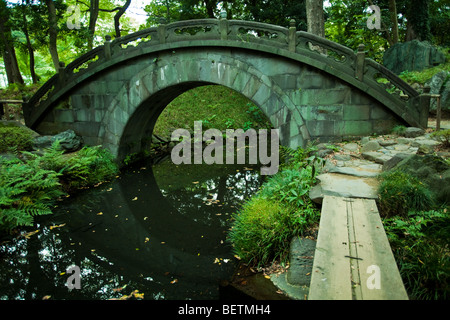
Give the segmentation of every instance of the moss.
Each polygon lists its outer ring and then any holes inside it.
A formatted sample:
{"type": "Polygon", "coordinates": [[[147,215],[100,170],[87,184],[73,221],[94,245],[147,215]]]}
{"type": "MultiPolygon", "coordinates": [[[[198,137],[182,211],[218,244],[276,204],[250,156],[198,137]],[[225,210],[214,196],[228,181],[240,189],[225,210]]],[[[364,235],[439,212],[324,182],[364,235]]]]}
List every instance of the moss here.
{"type": "Polygon", "coordinates": [[[23,128],[14,126],[10,126],[6,125],[7,126],[0,127],[0,153],[21,151],[30,149],[32,141],[32,134],[27,130],[23,128]]]}

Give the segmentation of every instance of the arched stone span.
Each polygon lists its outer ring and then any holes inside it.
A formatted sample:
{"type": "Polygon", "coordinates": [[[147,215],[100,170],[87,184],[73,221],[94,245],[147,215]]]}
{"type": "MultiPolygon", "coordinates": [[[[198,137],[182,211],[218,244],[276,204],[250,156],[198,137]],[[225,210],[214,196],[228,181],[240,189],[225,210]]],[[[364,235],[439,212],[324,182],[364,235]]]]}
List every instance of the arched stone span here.
{"type": "Polygon", "coordinates": [[[255,22],[207,19],[192,21],[183,21],[144,30],[120,38],[94,49],[63,68],[43,86],[23,107],[26,124],[41,133],[48,134],[72,128],[90,145],[104,144],[119,158],[126,152],[138,152],[145,144],[145,138],[149,136],[158,115],[171,100],[188,89],[205,84],[220,84],[233,89],[249,98],[258,105],[281,132],[281,143],[293,147],[305,145],[308,140],[338,140],[344,137],[387,133],[398,123],[422,127],[426,126],[430,96],[421,95],[384,67],[365,57],[362,50],[356,54],[349,49],[327,40],[304,32],[255,22]],[[388,88],[377,80],[381,77],[390,81],[388,88]],[[129,45],[134,41],[142,41],[135,47],[129,45]],[[318,46],[320,51],[311,49],[318,46]]]}
{"type": "MultiPolygon", "coordinates": [[[[192,50],[176,52],[166,52],[158,56],[156,63],[151,63],[144,68],[129,81],[116,96],[105,113],[100,134],[106,146],[120,157],[131,152],[139,152],[145,141],[149,137],[159,115],[168,104],[181,93],[198,86],[209,84],[223,85],[242,94],[258,106],[270,120],[273,126],[280,129],[280,139],[282,144],[295,148],[304,145],[310,138],[305,122],[287,92],[282,90],[270,74],[263,74],[250,62],[265,59],[259,56],[220,50],[200,51],[195,54],[195,60],[192,56],[192,50]]],[[[148,58],[135,63],[144,65],[148,63],[148,58]]]]}

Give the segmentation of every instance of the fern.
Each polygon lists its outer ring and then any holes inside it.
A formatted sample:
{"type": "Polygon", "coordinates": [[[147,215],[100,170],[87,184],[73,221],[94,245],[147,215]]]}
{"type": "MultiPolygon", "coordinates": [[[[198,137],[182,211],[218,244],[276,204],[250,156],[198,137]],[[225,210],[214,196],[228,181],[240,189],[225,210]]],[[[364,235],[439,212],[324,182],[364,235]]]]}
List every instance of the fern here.
{"type": "Polygon", "coordinates": [[[20,226],[29,226],[33,224],[35,216],[50,214],[51,210],[50,208],[52,201],[63,194],[60,189],[59,174],[53,171],[40,168],[35,161],[25,162],[15,159],[11,161],[0,161],[0,228],[6,230],[10,230],[20,226]]]}

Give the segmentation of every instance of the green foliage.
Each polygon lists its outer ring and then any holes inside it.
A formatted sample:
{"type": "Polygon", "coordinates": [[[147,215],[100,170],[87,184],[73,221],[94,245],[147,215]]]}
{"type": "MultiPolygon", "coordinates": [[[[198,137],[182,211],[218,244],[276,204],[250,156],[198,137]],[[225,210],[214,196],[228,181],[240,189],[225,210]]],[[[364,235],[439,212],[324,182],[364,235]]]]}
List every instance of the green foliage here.
{"type": "Polygon", "coordinates": [[[98,146],[94,147],[85,146],[79,151],[73,155],[65,155],[63,150],[60,148],[59,141],[56,141],[49,150],[48,148],[45,153],[41,156],[29,153],[24,153],[35,160],[43,168],[60,173],[60,180],[62,184],[67,191],[73,191],[82,188],[89,187],[114,177],[118,172],[118,167],[109,151],[98,146]]]}
{"type": "Polygon", "coordinates": [[[52,213],[51,205],[54,200],[64,194],[63,189],[67,192],[97,184],[113,177],[118,173],[118,168],[110,152],[100,147],[85,147],[75,154],[65,155],[61,149],[57,140],[51,148],[46,150],[43,156],[24,151],[25,160],[16,159],[7,161],[0,157],[0,230],[10,230],[19,226],[25,226],[32,225],[34,216],[52,213]]]}
{"type": "Polygon", "coordinates": [[[450,241],[450,216],[448,210],[445,209],[441,210],[421,211],[410,211],[406,217],[396,217],[384,219],[383,223],[406,288],[409,294],[411,299],[441,299],[445,300],[449,299],[450,253],[448,245],[450,241]]]}
{"type": "Polygon", "coordinates": [[[51,170],[47,170],[40,167],[38,161],[23,162],[17,159],[15,160],[0,160],[0,230],[10,230],[18,226],[29,226],[33,224],[33,217],[40,215],[50,214],[52,201],[63,194],[60,189],[59,174],[51,170]]]}
{"type": "MultiPolygon", "coordinates": [[[[306,234],[319,220],[319,212],[308,196],[309,191],[315,180],[315,170],[313,165],[306,162],[297,162],[293,160],[290,167],[279,172],[268,180],[257,194],[244,204],[241,210],[233,216],[233,223],[228,239],[232,243],[235,254],[241,258],[243,262],[259,266],[266,264],[274,260],[281,260],[283,263],[288,256],[290,240],[295,236],[306,234]]],[[[291,154],[305,154],[304,150],[290,150],[291,154]]],[[[297,160],[305,157],[297,156],[297,160]]]]}
{"type": "MultiPolygon", "coordinates": [[[[367,1],[359,0],[330,0],[330,6],[326,8],[326,13],[327,19],[325,25],[325,31],[327,38],[350,48],[356,51],[360,44],[364,44],[367,55],[371,58],[378,62],[382,62],[384,52],[389,46],[384,33],[375,29],[371,30],[367,28],[367,20],[372,13],[366,10],[369,5],[367,1]]],[[[389,16],[389,13],[381,7],[383,17],[389,16]]]]}
{"type": "Polygon", "coordinates": [[[432,193],[425,184],[415,177],[407,173],[397,170],[393,170],[380,175],[381,181],[379,188],[379,196],[378,203],[381,215],[386,217],[399,216],[406,216],[410,210],[418,211],[431,209],[434,203],[434,201],[432,193]]]}
{"type": "MultiPolygon", "coordinates": [[[[415,83],[419,84],[424,85],[436,74],[442,71],[450,72],[450,56],[448,53],[446,55],[447,61],[446,63],[430,68],[419,71],[404,71],[398,76],[403,80],[411,85],[415,83]]],[[[441,51],[448,52],[448,48],[441,51]]],[[[442,88],[446,87],[443,84],[442,88]]]]}
{"type": "Polygon", "coordinates": [[[392,133],[397,135],[401,136],[405,134],[407,128],[405,126],[401,125],[399,125],[395,126],[392,130],[392,133]]]}
{"type": "Polygon", "coordinates": [[[31,148],[32,137],[31,132],[23,128],[14,126],[8,126],[6,127],[0,127],[0,153],[9,152],[15,152],[31,148]]]}
{"type": "Polygon", "coordinates": [[[238,214],[234,215],[234,222],[229,235],[229,239],[232,243],[234,252],[245,263],[261,266],[275,259],[285,257],[289,248],[289,242],[292,236],[291,227],[295,222],[294,213],[281,205],[282,204],[260,197],[253,197],[250,201],[245,204],[238,214]]]}
{"type": "Polygon", "coordinates": [[[195,88],[186,92],[175,99],[164,109],[155,125],[154,134],[166,138],[170,140],[172,132],[177,128],[189,128],[193,129],[194,121],[202,121],[203,129],[214,128],[219,130],[232,129],[269,128],[271,127],[270,122],[258,107],[253,104],[244,96],[226,87],[215,85],[208,85],[195,88]]]}
{"type": "Polygon", "coordinates": [[[432,133],[431,136],[432,137],[439,141],[443,144],[443,147],[448,148],[450,147],[450,129],[445,129],[447,130],[443,130],[437,131],[432,133]]]}

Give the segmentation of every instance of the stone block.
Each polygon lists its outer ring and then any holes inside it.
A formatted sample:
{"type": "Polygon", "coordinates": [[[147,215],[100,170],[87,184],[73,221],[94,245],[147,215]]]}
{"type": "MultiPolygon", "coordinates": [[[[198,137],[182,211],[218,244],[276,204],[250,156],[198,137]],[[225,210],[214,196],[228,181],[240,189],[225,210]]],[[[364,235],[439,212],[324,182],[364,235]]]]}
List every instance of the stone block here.
{"type": "Polygon", "coordinates": [[[61,110],[55,109],[54,112],[54,116],[55,122],[74,122],[74,119],[73,110],[61,110]]]}
{"type": "Polygon", "coordinates": [[[271,94],[271,92],[270,88],[265,85],[261,85],[261,82],[260,85],[256,93],[253,95],[252,100],[257,102],[259,105],[263,105],[269,98],[271,94]]]}
{"type": "Polygon", "coordinates": [[[367,121],[344,121],[342,122],[342,126],[339,126],[339,132],[335,133],[342,136],[362,136],[371,135],[373,131],[373,129],[372,122],[365,120],[367,121]]]}
{"type": "Polygon", "coordinates": [[[366,105],[347,105],[343,107],[343,119],[346,120],[368,120],[370,117],[370,106],[366,105]]]}
{"type": "Polygon", "coordinates": [[[255,95],[261,85],[261,82],[255,77],[250,77],[250,78],[245,86],[242,91],[241,91],[243,95],[249,98],[253,97],[253,95],[255,95]]]}
{"type": "Polygon", "coordinates": [[[306,120],[322,120],[335,121],[342,120],[343,110],[343,106],[305,106],[300,108],[303,118],[306,120]]]}
{"type": "Polygon", "coordinates": [[[312,136],[316,137],[325,136],[333,136],[335,133],[335,121],[306,121],[306,124],[308,128],[308,130],[311,135],[312,136]]]}

